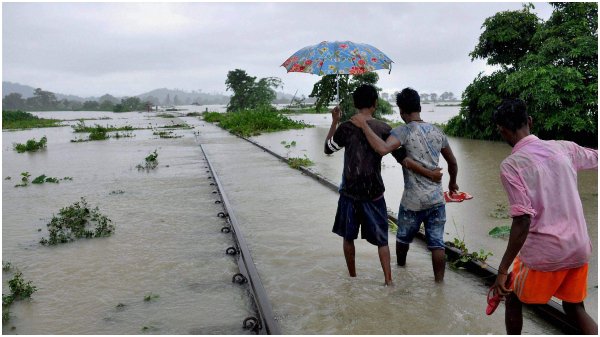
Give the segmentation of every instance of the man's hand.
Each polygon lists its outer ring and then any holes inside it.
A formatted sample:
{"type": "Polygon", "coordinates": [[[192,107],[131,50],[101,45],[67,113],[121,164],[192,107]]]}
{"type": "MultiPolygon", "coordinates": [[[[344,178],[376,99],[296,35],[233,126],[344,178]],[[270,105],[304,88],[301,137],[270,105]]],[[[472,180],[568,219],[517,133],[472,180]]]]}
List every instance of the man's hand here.
{"type": "Polygon", "coordinates": [[[443,174],[442,172],[442,168],[437,168],[435,169],[430,171],[429,179],[430,179],[435,182],[440,182],[442,179],[443,174]]]}
{"type": "Polygon", "coordinates": [[[450,194],[454,194],[458,192],[459,188],[459,186],[455,183],[450,182],[448,186],[448,187],[450,194]]]}
{"type": "Polygon", "coordinates": [[[361,129],[365,128],[367,125],[367,116],[366,116],[362,114],[355,114],[355,115],[351,117],[350,121],[356,126],[361,129]]]}
{"type": "Polygon", "coordinates": [[[494,285],[494,293],[497,293],[501,295],[501,296],[505,296],[509,294],[514,290],[507,288],[507,283],[508,275],[500,273],[499,272],[494,285]]]}
{"type": "Polygon", "coordinates": [[[341,109],[338,107],[340,106],[336,106],[330,111],[332,116],[332,121],[338,123],[341,119],[341,109]]]}

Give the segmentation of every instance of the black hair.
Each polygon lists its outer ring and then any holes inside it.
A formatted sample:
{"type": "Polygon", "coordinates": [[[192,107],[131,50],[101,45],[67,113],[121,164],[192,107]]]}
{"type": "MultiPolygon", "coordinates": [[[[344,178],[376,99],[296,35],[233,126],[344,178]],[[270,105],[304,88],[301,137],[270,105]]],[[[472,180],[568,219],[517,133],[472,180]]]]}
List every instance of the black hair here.
{"type": "Polygon", "coordinates": [[[503,99],[500,105],[496,109],[492,115],[492,119],[494,123],[507,129],[514,132],[527,124],[528,120],[528,115],[526,109],[526,104],[523,100],[516,98],[511,99],[503,99]]]}
{"type": "Polygon", "coordinates": [[[396,103],[400,110],[405,113],[421,112],[420,97],[417,91],[411,88],[406,88],[396,95],[396,103]]]}
{"type": "Polygon", "coordinates": [[[355,108],[360,109],[365,108],[369,108],[374,107],[376,102],[378,98],[378,93],[374,86],[367,84],[362,84],[354,91],[352,95],[355,108]]]}

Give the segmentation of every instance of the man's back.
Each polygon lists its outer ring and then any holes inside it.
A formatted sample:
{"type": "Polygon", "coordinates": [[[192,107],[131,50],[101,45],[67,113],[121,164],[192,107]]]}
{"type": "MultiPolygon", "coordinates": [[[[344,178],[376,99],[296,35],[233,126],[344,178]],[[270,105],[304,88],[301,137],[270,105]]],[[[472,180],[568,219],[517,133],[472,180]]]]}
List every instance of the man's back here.
{"type": "MultiPolygon", "coordinates": [[[[448,143],[446,135],[437,127],[428,123],[411,122],[407,124],[399,126],[392,130],[391,134],[397,138],[406,150],[408,157],[416,161],[427,169],[434,169],[438,166],[440,154],[442,148],[448,147],[448,143]]],[[[444,203],[443,192],[441,182],[435,182],[425,177],[403,167],[403,173],[405,186],[401,204],[408,209],[416,211],[430,208],[444,203]]]]}
{"type": "Polygon", "coordinates": [[[586,263],[591,253],[591,243],[588,235],[582,206],[577,187],[577,170],[597,168],[597,151],[583,148],[571,142],[561,141],[543,141],[532,135],[524,138],[515,145],[511,155],[501,163],[501,180],[507,191],[511,207],[510,212],[511,216],[528,214],[532,217],[528,236],[520,252],[523,262],[531,268],[542,271],[549,271],[579,267],[586,263]]]}
{"type": "MultiPolygon", "coordinates": [[[[341,147],[345,147],[343,177],[340,192],[356,199],[367,200],[371,200],[382,195],[385,189],[381,175],[381,163],[382,157],[372,149],[362,131],[349,122],[345,122],[340,125],[333,138],[334,142],[341,147]]],[[[391,128],[387,124],[375,119],[373,119],[368,122],[376,134],[383,139],[388,138],[391,128]]]]}

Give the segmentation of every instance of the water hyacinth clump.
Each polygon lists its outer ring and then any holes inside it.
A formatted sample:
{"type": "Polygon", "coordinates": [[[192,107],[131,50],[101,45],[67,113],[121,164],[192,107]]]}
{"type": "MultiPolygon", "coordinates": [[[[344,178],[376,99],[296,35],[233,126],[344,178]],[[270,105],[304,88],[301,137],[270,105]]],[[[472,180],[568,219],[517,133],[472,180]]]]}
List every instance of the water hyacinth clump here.
{"type": "Polygon", "coordinates": [[[39,242],[44,245],[53,245],[70,242],[80,238],[108,237],[114,232],[115,227],[110,219],[100,213],[98,207],[91,209],[83,196],[80,201],[75,203],[60,210],[58,216],[53,216],[51,220],[47,225],[49,234],[49,239],[43,238],[39,242]]]}
{"type": "Polygon", "coordinates": [[[156,148],[153,152],[148,155],[145,159],[145,164],[143,165],[139,164],[135,167],[139,170],[144,170],[148,171],[152,169],[155,169],[158,165],[158,159],[157,161],[158,155],[156,148]]]}
{"type": "Polygon", "coordinates": [[[30,139],[24,144],[18,143],[14,144],[14,148],[18,153],[29,152],[33,152],[46,148],[47,140],[46,136],[44,136],[38,141],[36,141],[35,138],[30,139]]]}

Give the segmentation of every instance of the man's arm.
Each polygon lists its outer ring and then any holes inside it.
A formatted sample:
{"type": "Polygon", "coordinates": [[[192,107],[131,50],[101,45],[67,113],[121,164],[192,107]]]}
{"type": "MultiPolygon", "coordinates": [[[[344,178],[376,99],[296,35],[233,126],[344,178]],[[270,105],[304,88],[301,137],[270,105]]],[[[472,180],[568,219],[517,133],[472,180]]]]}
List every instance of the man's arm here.
{"type": "Polygon", "coordinates": [[[382,139],[372,130],[368,124],[365,116],[358,114],[352,117],[350,121],[356,126],[362,129],[370,145],[376,152],[382,156],[384,156],[389,153],[401,146],[400,142],[397,138],[392,136],[388,137],[386,141],[382,139]]]}
{"type": "Polygon", "coordinates": [[[324,144],[324,154],[331,154],[340,149],[338,148],[336,143],[332,143],[332,139],[334,135],[341,117],[341,111],[337,105],[331,111],[332,118],[332,122],[324,144]],[[337,146],[337,150],[336,149],[337,146]]]}
{"type": "Polygon", "coordinates": [[[446,147],[441,149],[441,153],[448,165],[448,171],[450,176],[450,180],[448,186],[448,188],[451,194],[457,192],[459,188],[456,181],[457,177],[458,167],[456,159],[449,145],[446,147]]]}
{"type": "Polygon", "coordinates": [[[509,240],[507,247],[498,269],[498,275],[494,287],[496,288],[496,292],[504,296],[510,293],[512,290],[506,288],[506,282],[508,274],[508,271],[514,260],[525,242],[528,235],[531,219],[530,214],[526,214],[513,217],[509,240]]]}
{"type": "Polygon", "coordinates": [[[408,169],[418,174],[426,177],[435,182],[440,182],[442,178],[443,174],[441,168],[435,168],[434,170],[430,170],[421,165],[417,162],[410,158],[406,158],[401,164],[408,169]]]}

